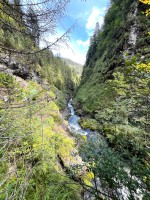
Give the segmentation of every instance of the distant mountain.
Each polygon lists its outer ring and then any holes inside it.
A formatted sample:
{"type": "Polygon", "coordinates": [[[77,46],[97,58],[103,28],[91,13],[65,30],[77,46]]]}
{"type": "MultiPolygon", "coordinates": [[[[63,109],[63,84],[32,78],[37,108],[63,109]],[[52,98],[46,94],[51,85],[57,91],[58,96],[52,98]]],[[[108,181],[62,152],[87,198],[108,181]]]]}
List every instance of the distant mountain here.
{"type": "Polygon", "coordinates": [[[66,58],[62,58],[65,62],[66,64],[74,68],[77,74],[80,75],[81,75],[83,69],[83,65],[75,62],[71,60],[66,58]]]}

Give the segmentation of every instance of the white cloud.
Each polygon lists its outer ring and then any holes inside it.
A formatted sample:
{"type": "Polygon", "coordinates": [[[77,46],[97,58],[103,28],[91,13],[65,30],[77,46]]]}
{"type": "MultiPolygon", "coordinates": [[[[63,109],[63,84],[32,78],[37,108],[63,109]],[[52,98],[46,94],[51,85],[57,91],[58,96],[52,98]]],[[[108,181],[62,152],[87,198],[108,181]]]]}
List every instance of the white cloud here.
{"type": "Polygon", "coordinates": [[[102,9],[98,9],[97,7],[93,7],[91,12],[87,20],[86,27],[87,31],[91,36],[91,30],[93,30],[95,28],[96,22],[100,22],[99,23],[101,27],[104,21],[104,12],[105,14],[104,8],[102,9]]]}
{"type": "Polygon", "coordinates": [[[83,64],[85,63],[86,56],[86,52],[84,51],[82,51],[77,47],[78,46],[69,42],[68,45],[68,47],[64,45],[62,45],[58,48],[60,49],[54,50],[53,51],[53,52],[55,55],[59,53],[61,57],[64,57],[72,60],[78,63],[83,64]]]}
{"type": "Polygon", "coordinates": [[[104,21],[104,16],[100,16],[98,20],[100,27],[103,25],[104,21]]]}
{"type": "Polygon", "coordinates": [[[88,47],[90,43],[90,39],[85,40],[87,41],[77,40],[77,44],[80,45],[84,47],[88,47]]]}

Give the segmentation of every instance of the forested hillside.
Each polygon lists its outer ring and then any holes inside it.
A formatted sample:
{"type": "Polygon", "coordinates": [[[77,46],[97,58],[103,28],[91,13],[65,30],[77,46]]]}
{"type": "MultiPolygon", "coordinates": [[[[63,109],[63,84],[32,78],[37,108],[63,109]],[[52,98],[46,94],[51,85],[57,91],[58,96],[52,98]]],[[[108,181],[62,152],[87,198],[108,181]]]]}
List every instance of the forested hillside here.
{"type": "MultiPolygon", "coordinates": [[[[86,62],[84,66],[80,85],[78,89],[74,103],[78,112],[81,116],[80,123],[84,129],[90,128],[97,131],[103,135],[108,143],[109,148],[102,144],[100,135],[96,137],[94,141],[90,141],[88,143],[83,143],[84,156],[86,162],[88,162],[92,171],[100,180],[102,185],[107,188],[121,188],[121,183],[126,185],[130,191],[130,199],[137,199],[134,194],[136,187],[145,188],[149,189],[149,179],[150,167],[149,158],[150,140],[149,136],[150,130],[150,82],[150,40],[149,27],[150,29],[149,1],[112,0],[109,8],[104,20],[104,24],[101,29],[95,30],[87,55],[86,62]],[[139,178],[142,183],[136,181],[135,176],[139,178]],[[126,173],[126,169],[131,180],[129,181],[126,173]]],[[[149,194],[145,192],[144,198],[138,194],[139,199],[149,199],[149,194]]],[[[109,190],[108,195],[113,195],[109,190]]]]}
{"type": "Polygon", "coordinates": [[[63,58],[62,58],[65,62],[65,63],[74,68],[74,69],[78,75],[81,75],[83,69],[83,65],[80,64],[69,59],[63,58]]]}
{"type": "MultiPolygon", "coordinates": [[[[16,200],[27,199],[29,200],[34,199],[81,199],[81,187],[63,171],[59,158],[68,166],[75,162],[75,157],[71,156],[76,151],[74,138],[68,136],[69,132],[68,128],[60,112],[66,107],[68,97],[73,94],[76,87],[79,81],[79,78],[71,67],[58,57],[54,56],[50,48],[52,44],[48,44],[45,49],[41,49],[39,45],[40,38],[45,34],[48,27],[43,25],[48,23],[52,32],[56,22],[56,14],[49,13],[48,10],[59,8],[59,12],[63,12],[64,1],[57,1],[49,3],[51,1],[44,1],[50,4],[48,8],[41,1],[37,6],[36,2],[15,0],[14,1],[8,0],[4,1],[0,0],[0,68],[0,153],[0,199],[12,199],[16,200]],[[43,10],[38,10],[38,15],[36,11],[41,4],[44,10],[46,7],[45,14],[43,10]],[[43,18],[46,14],[47,18],[43,18]]],[[[62,13],[57,13],[57,16],[62,13]]]]}

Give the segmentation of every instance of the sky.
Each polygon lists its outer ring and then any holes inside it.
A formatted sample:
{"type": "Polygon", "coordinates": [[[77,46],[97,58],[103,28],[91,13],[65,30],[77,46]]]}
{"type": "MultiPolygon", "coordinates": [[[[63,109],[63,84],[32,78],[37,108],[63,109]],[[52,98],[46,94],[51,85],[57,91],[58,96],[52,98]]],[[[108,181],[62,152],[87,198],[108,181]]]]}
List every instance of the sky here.
{"type": "Polygon", "coordinates": [[[62,57],[68,58],[78,63],[85,64],[86,54],[89,46],[90,38],[92,35],[95,28],[96,21],[97,22],[99,22],[100,26],[103,24],[103,21],[106,10],[109,4],[109,0],[99,0],[101,1],[95,0],[71,0],[67,7],[66,12],[67,10],[67,15],[63,18],[60,21],[61,27],[60,25],[57,29],[57,35],[53,36],[49,36],[48,40],[51,42],[62,35],[65,31],[73,25],[75,21],[77,21],[73,29],[70,34],[70,38],[67,43],[68,45],[63,45],[51,50],[55,53],[53,54],[58,54],[62,57]]]}

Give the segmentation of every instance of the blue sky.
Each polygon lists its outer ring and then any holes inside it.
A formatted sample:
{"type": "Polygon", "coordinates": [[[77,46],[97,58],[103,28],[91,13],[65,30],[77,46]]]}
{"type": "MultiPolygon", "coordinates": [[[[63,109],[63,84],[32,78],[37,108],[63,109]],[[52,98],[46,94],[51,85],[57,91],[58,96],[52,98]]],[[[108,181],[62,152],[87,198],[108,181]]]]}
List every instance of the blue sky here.
{"type": "Polygon", "coordinates": [[[85,0],[87,1],[81,0],[71,0],[67,7],[67,15],[63,18],[60,20],[61,26],[58,27],[57,32],[57,37],[58,37],[65,32],[68,28],[72,26],[72,25],[77,19],[77,23],[74,29],[71,33],[70,35],[70,39],[68,42],[69,47],[64,46],[64,44],[61,48],[60,45],[57,49],[53,50],[55,54],[56,53],[60,53],[61,56],[64,57],[68,58],[82,64],[84,64],[87,50],[88,50],[90,37],[93,33],[95,26],[95,25],[98,20],[101,26],[103,23],[103,18],[106,12],[106,8],[108,7],[109,1],[110,0],[99,0],[101,1],[95,0],[85,0]]]}

